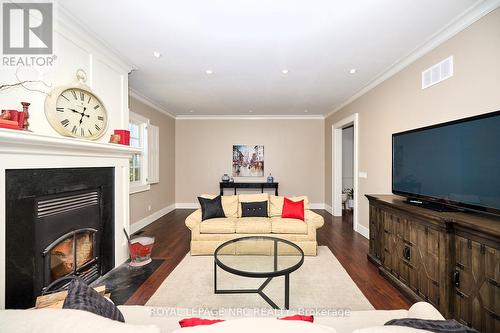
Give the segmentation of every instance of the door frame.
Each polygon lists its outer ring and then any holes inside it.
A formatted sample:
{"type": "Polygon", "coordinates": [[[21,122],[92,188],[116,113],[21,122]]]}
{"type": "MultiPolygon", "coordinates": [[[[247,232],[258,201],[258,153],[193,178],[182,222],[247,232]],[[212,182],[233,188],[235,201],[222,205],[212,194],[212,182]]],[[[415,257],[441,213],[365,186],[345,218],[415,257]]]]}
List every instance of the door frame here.
{"type": "Polygon", "coordinates": [[[331,204],[333,216],[342,216],[342,130],[347,127],[353,126],[354,137],[353,140],[353,188],[354,192],[353,225],[354,230],[359,233],[358,214],[359,209],[358,200],[359,195],[358,186],[358,139],[359,119],[358,112],[337,122],[332,125],[332,194],[331,196],[332,200],[331,204]]]}

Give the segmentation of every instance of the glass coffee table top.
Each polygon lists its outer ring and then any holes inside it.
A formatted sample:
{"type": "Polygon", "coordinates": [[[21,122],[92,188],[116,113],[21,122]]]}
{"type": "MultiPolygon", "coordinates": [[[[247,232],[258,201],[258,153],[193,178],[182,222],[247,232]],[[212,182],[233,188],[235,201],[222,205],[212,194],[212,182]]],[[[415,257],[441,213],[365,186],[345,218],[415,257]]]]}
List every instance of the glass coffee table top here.
{"type": "Polygon", "coordinates": [[[219,246],[214,253],[214,293],[219,294],[257,293],[270,305],[276,309],[280,308],[265,294],[264,289],[274,277],[284,276],[284,292],[285,300],[284,308],[289,309],[290,279],[290,274],[302,266],[304,259],[304,254],[300,247],[289,241],[277,238],[264,236],[249,236],[228,241],[219,246]],[[218,267],[223,270],[238,276],[253,278],[265,278],[265,281],[256,289],[219,289],[217,286],[217,271],[218,267]]]}
{"type": "Polygon", "coordinates": [[[216,251],[214,255],[215,259],[217,265],[225,270],[238,275],[253,277],[268,277],[284,275],[297,269],[302,265],[304,258],[303,251],[294,243],[281,239],[269,237],[250,236],[236,239],[222,244],[216,251]]]}

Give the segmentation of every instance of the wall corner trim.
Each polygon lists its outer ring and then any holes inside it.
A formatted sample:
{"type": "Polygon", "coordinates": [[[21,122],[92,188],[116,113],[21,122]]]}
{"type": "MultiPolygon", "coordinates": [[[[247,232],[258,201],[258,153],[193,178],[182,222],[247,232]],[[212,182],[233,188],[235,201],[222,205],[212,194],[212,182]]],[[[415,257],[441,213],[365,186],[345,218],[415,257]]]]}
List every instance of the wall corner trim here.
{"type": "Polygon", "coordinates": [[[165,215],[171,212],[176,208],[174,203],[172,204],[159,210],[148,216],[140,220],[130,224],[130,234],[132,234],[152,223],[154,222],[165,215]]]}
{"type": "Polygon", "coordinates": [[[370,91],[383,82],[396,74],[423,56],[439,46],[500,6],[500,0],[486,0],[484,1],[478,1],[464,13],[455,18],[440,30],[434,34],[426,41],[408,54],[398,60],[393,64],[383,71],[371,81],[357,92],[336,107],[324,116],[327,118],[370,91]]]}
{"type": "Polygon", "coordinates": [[[145,96],[141,93],[134,89],[129,87],[129,97],[136,99],[141,102],[161,113],[170,117],[174,119],[176,118],[176,116],[169,112],[164,108],[160,106],[147,97],[145,96]]]}

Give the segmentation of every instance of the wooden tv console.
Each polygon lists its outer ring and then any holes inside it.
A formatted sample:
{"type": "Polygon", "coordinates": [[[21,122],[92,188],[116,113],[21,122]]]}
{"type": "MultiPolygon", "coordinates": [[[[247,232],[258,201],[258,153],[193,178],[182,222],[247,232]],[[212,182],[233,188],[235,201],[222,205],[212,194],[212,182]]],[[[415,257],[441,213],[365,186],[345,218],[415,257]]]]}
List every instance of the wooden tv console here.
{"type": "Polygon", "coordinates": [[[482,332],[500,332],[500,217],[486,214],[439,212],[407,204],[404,198],[393,195],[366,195],[370,204],[370,230],[368,259],[379,267],[379,272],[412,301],[426,301],[432,303],[447,318],[453,318],[482,332]]]}

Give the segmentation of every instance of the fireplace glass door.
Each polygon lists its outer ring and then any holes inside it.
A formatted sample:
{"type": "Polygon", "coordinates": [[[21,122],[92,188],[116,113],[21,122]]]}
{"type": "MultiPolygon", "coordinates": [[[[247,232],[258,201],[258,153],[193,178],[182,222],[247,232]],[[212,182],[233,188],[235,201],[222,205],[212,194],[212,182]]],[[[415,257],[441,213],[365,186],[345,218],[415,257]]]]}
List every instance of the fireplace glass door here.
{"type": "Polygon", "coordinates": [[[96,250],[96,234],[97,230],[90,228],[85,228],[71,232],[61,237],[48,246],[44,252],[46,273],[45,276],[48,281],[44,281],[46,286],[66,276],[79,276],[86,280],[90,278],[96,270],[97,261],[96,250]]]}

